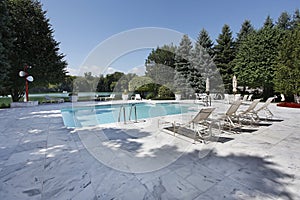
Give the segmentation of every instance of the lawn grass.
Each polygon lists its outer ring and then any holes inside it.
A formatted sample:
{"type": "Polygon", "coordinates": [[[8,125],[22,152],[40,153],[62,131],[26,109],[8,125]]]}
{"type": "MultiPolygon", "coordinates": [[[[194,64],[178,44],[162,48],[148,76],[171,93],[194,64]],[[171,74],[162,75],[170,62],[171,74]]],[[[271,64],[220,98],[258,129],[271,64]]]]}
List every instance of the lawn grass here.
{"type": "MultiPolygon", "coordinates": [[[[9,108],[12,101],[13,100],[9,97],[1,97],[0,100],[0,109],[3,108],[9,108]]],[[[32,101],[38,101],[39,103],[40,104],[44,102],[45,102],[45,97],[29,97],[29,100],[32,101]]],[[[22,98],[21,97],[20,102],[23,102],[24,100],[24,98],[22,98]]],[[[65,101],[69,101],[69,98],[64,98],[65,101]]]]}
{"type": "MultiPolygon", "coordinates": [[[[9,97],[1,97],[0,100],[0,109],[3,108],[9,108],[12,101],[13,100],[9,97]]],[[[29,97],[29,100],[32,101],[38,101],[40,105],[41,104],[46,102],[45,97],[29,97]]],[[[82,96],[84,97],[80,97],[79,96],[78,101],[88,101],[92,100],[92,98],[87,96],[82,96]]],[[[65,102],[70,102],[69,97],[63,97],[63,98],[65,102]]],[[[24,98],[22,98],[21,97],[20,102],[23,102],[24,100],[24,98]]],[[[61,99],[62,97],[57,97],[53,96],[52,98],[59,98],[61,99]]]]}
{"type": "Polygon", "coordinates": [[[1,98],[0,99],[0,108],[6,108],[10,107],[11,99],[10,97],[3,97],[1,98]]]}

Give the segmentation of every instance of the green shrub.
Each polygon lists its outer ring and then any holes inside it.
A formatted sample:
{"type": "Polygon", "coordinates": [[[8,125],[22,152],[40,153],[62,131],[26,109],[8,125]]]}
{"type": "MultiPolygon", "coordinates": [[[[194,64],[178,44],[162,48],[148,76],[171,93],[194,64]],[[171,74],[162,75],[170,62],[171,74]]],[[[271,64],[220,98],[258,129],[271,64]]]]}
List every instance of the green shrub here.
{"type": "Polygon", "coordinates": [[[156,97],[151,100],[175,100],[175,97],[156,97]]]}
{"type": "Polygon", "coordinates": [[[172,91],[167,87],[165,86],[161,86],[158,90],[158,95],[161,99],[162,98],[174,97],[174,95],[172,91]]]}
{"type": "Polygon", "coordinates": [[[156,97],[156,95],[152,92],[148,94],[147,93],[146,99],[152,99],[156,97]]]}
{"type": "Polygon", "coordinates": [[[8,104],[2,103],[0,106],[0,108],[9,108],[10,106],[10,104],[8,104]]]}

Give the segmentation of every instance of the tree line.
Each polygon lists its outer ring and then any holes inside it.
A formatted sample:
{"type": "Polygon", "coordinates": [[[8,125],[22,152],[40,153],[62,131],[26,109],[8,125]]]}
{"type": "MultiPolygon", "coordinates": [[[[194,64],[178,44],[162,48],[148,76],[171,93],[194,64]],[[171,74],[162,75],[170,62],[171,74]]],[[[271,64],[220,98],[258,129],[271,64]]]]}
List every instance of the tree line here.
{"type": "Polygon", "coordinates": [[[262,97],[267,98],[277,93],[284,93],[289,99],[295,94],[299,94],[300,68],[299,64],[300,34],[300,27],[299,29],[300,17],[299,10],[296,10],[292,17],[288,12],[283,12],[275,23],[269,15],[261,28],[255,29],[249,20],[245,20],[241,26],[236,38],[234,38],[229,25],[225,24],[215,43],[211,40],[207,31],[203,28],[199,33],[196,41],[193,45],[188,35],[184,35],[179,45],[167,44],[152,50],[145,61],[146,72],[144,77],[139,77],[134,74],[126,74],[119,72],[98,77],[93,86],[78,78],[76,86],[80,81],[82,89],[84,84],[94,91],[110,92],[115,91],[122,91],[126,90],[131,91],[148,92],[149,96],[153,97],[165,93],[169,94],[179,92],[185,96],[198,92],[205,92],[206,79],[209,78],[210,82],[210,90],[214,92],[228,93],[232,93],[232,76],[236,75],[241,94],[245,94],[247,89],[254,89],[259,88],[263,90],[262,97]],[[149,85],[143,87],[143,83],[149,85]],[[166,88],[171,91],[165,92],[166,88]]]}
{"type": "Polygon", "coordinates": [[[184,34],[179,46],[167,45],[159,47],[151,52],[146,61],[146,75],[158,82],[162,80],[175,80],[174,84],[175,88],[189,88],[196,92],[205,92],[205,81],[207,77],[211,79],[214,84],[212,87],[215,91],[220,91],[232,93],[232,79],[233,75],[237,75],[238,83],[242,88],[240,92],[245,93],[247,89],[254,88],[259,88],[263,90],[262,97],[267,98],[275,93],[282,93],[291,99],[294,94],[299,94],[300,74],[299,52],[300,46],[300,16],[298,8],[292,16],[286,12],[283,11],[275,23],[269,15],[261,28],[255,29],[249,20],[245,20],[241,26],[241,28],[234,40],[230,26],[226,24],[222,27],[222,31],[216,40],[216,45],[212,42],[207,31],[203,28],[199,34],[196,43],[193,45],[189,37],[184,34]],[[169,67],[169,72],[163,72],[167,70],[166,65],[169,67]],[[219,73],[222,77],[217,77],[219,73]],[[218,81],[222,80],[223,84],[218,81]]]}

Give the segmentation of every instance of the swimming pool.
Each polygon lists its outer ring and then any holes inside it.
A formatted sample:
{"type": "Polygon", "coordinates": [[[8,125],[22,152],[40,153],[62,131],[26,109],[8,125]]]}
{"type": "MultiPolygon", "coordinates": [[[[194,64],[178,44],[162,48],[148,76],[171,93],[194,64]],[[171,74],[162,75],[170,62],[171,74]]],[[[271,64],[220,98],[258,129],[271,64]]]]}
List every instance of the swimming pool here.
{"type": "Polygon", "coordinates": [[[189,109],[188,105],[176,103],[158,103],[154,104],[146,103],[137,103],[135,104],[123,104],[99,105],[86,107],[66,108],[61,110],[63,121],[65,126],[70,128],[81,127],[95,126],[101,124],[105,124],[117,122],[119,121],[122,122],[124,121],[124,112],[125,114],[125,119],[127,122],[130,118],[133,122],[135,119],[135,109],[136,111],[137,120],[168,115],[172,115],[184,113],[187,113],[189,109]]]}

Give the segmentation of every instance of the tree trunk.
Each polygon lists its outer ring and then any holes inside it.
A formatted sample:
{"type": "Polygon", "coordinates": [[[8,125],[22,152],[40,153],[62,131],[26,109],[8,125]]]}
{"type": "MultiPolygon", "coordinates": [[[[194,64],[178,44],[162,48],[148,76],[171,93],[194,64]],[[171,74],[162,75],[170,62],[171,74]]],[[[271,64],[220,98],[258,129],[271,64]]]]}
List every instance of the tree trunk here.
{"type": "Polygon", "coordinates": [[[17,102],[24,96],[24,92],[21,92],[17,90],[13,89],[12,88],[11,93],[12,100],[13,102],[17,102]]]}
{"type": "Polygon", "coordinates": [[[246,91],[246,86],[244,84],[242,94],[245,95],[246,91]]]}

